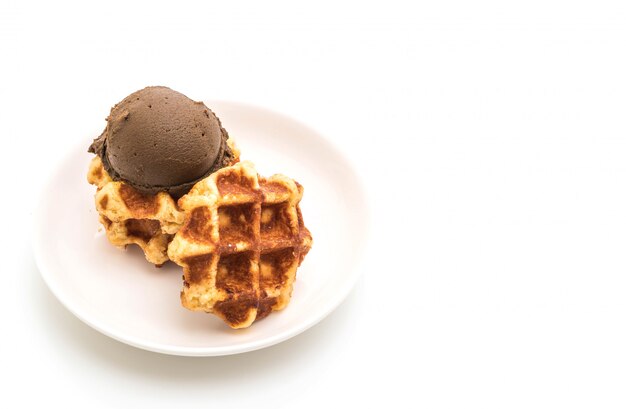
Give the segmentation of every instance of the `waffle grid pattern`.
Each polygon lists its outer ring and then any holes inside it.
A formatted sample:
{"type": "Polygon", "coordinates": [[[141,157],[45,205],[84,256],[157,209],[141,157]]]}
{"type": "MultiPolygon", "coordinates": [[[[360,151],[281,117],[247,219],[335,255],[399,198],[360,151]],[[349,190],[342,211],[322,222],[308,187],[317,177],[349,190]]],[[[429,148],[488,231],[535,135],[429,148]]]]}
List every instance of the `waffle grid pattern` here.
{"type": "Polygon", "coordinates": [[[105,227],[108,240],[115,246],[124,247],[130,244],[135,244],[141,247],[148,261],[158,266],[168,261],[167,247],[173,236],[179,229],[184,219],[184,214],[180,212],[171,196],[164,192],[154,195],[143,195],[130,186],[121,182],[113,181],[103,167],[100,158],[96,156],[92,159],[88,173],[88,182],[98,187],[95,197],[95,203],[101,224],[105,227]]]}
{"type": "Polygon", "coordinates": [[[184,268],[184,285],[181,297],[183,305],[189,309],[215,313],[233,328],[245,328],[273,311],[283,309],[290,300],[296,271],[312,244],[311,234],[304,226],[299,206],[303,190],[298,183],[282,175],[275,175],[269,178],[260,178],[251,163],[243,162],[219,171],[195,185],[193,189],[177,203],[187,215],[183,225],[169,246],[168,254],[170,259],[184,268]]]}

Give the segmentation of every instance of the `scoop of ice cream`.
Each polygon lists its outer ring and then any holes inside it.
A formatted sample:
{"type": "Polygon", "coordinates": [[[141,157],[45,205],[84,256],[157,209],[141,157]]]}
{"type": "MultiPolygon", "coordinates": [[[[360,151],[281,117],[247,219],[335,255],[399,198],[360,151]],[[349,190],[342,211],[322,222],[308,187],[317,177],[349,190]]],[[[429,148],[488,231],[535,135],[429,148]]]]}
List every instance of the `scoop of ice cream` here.
{"type": "Polygon", "coordinates": [[[177,198],[188,192],[195,183],[231,162],[233,155],[227,144],[228,135],[215,114],[201,102],[195,102],[184,95],[166,87],[158,86],[145,88],[131,94],[112,108],[104,131],[90,146],[89,151],[100,156],[105,168],[113,180],[120,180],[127,183],[143,193],[154,194],[160,191],[165,191],[177,198]]]}

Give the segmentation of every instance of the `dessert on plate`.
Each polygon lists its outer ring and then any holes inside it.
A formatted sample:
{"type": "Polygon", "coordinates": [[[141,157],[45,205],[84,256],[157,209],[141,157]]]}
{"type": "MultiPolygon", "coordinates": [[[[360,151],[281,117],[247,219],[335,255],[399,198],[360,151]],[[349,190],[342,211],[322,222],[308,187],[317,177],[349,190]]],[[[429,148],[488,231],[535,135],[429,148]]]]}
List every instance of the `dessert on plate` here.
{"type": "Polygon", "coordinates": [[[183,267],[182,305],[191,310],[209,312],[221,317],[231,328],[245,328],[274,311],[285,308],[290,300],[297,269],[313,244],[311,234],[304,225],[299,205],[303,192],[302,186],[286,176],[276,175],[266,178],[259,176],[251,162],[239,162],[239,151],[218,118],[208,107],[166,87],[147,87],[130,95],[112,108],[105,129],[88,149],[96,155],[91,161],[87,176],[88,182],[96,186],[95,205],[109,241],[120,248],[134,243],[142,249],[148,261],[159,266],[170,260],[183,267]]]}

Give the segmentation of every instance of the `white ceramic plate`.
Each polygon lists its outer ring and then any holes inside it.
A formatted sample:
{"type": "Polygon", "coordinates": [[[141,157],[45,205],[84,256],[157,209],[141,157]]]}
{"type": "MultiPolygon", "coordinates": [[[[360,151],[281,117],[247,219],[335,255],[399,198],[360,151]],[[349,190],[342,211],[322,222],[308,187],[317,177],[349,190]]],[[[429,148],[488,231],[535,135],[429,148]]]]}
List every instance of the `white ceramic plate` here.
{"type": "Polygon", "coordinates": [[[34,250],[37,264],[45,281],[58,299],[81,320],[104,334],[136,347],[168,354],[196,356],[226,355],[259,349],[284,341],[316,324],[340,304],[356,281],[367,233],[368,219],[365,196],[358,177],[346,157],[315,131],[288,117],[262,108],[237,103],[214,101],[207,103],[217,114],[241,149],[242,159],[253,161],[261,175],[283,173],[299,181],[306,188],[301,206],[306,224],[314,237],[314,246],[299,269],[291,301],[287,309],[275,313],[243,330],[232,330],[214,315],[188,311],[181,306],[179,296],[182,285],[182,268],[169,262],[161,270],[148,263],[136,245],[122,251],[109,244],[98,221],[93,199],[95,189],[85,181],[88,164],[92,156],[85,151],[91,141],[88,137],[52,173],[35,216],[34,250]]]}

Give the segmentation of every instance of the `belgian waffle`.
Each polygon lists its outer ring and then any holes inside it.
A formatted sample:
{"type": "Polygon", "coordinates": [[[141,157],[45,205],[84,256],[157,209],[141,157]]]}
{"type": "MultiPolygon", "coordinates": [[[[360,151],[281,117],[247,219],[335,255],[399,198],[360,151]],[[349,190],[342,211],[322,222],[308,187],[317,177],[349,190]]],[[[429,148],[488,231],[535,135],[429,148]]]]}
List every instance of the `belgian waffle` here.
{"type": "MultiPolygon", "coordinates": [[[[142,248],[147,260],[159,267],[169,260],[167,253],[167,246],[182,224],[184,215],[177,206],[174,200],[168,193],[162,192],[155,195],[146,195],[139,192],[128,184],[113,180],[103,167],[101,159],[96,155],[90,163],[87,179],[89,183],[97,186],[95,201],[101,224],[105,227],[108,240],[114,245],[120,247],[125,247],[130,244],[135,244],[142,248]]],[[[229,139],[228,143],[233,153],[233,164],[239,161],[240,152],[233,139],[229,139]]]]}
{"type": "Polygon", "coordinates": [[[312,245],[311,235],[304,225],[299,205],[303,192],[303,187],[290,178],[280,175],[265,178],[259,177],[253,165],[247,161],[217,171],[196,184],[188,194],[179,199],[178,205],[186,213],[184,223],[169,245],[168,254],[170,259],[184,268],[184,284],[181,296],[182,305],[191,310],[210,312],[220,316],[231,328],[244,328],[274,311],[282,309],[289,303],[297,269],[312,245]]]}
{"type": "Polygon", "coordinates": [[[101,224],[105,227],[108,240],[114,245],[124,247],[130,244],[136,244],[141,247],[148,261],[158,266],[168,261],[167,246],[182,224],[185,216],[178,208],[171,196],[165,192],[161,192],[156,195],[145,195],[139,192],[129,185],[122,182],[112,180],[102,165],[100,158],[96,156],[91,162],[87,177],[88,182],[97,186],[97,191],[95,197],[96,208],[99,213],[101,224]]]}

